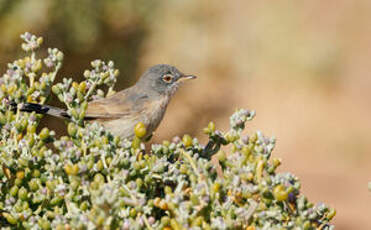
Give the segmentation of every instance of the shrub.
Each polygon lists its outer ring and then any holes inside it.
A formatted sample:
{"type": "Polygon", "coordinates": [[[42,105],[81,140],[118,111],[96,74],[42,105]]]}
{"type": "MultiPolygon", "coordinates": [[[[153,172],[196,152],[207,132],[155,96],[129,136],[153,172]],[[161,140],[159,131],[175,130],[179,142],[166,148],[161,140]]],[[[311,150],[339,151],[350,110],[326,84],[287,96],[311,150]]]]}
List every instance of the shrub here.
{"type": "Polygon", "coordinates": [[[141,134],[146,131],[139,125],[137,135],[132,141],[113,136],[96,123],[88,124],[83,122],[88,101],[114,93],[113,88],[118,72],[112,62],[92,61],[92,69],[84,72],[85,80],[79,83],[67,78],[60,83],[54,84],[55,77],[62,65],[63,53],[57,49],[48,49],[48,56],[42,60],[35,54],[42,42],[42,38],[26,33],[21,36],[24,41],[22,47],[29,55],[8,65],[8,69],[1,79],[0,94],[0,122],[1,126],[0,147],[1,178],[0,191],[1,226],[6,229],[192,229],[333,229],[329,223],[336,212],[323,204],[313,205],[300,192],[300,181],[290,173],[276,173],[281,160],[271,157],[276,139],[264,137],[259,131],[250,135],[243,134],[246,123],[254,117],[254,111],[239,109],[230,118],[230,130],[226,132],[218,131],[211,121],[204,131],[210,139],[206,147],[188,135],[158,144],[153,144],[147,152],[141,134]],[[45,103],[52,91],[65,105],[71,118],[66,125],[68,135],[57,138],[54,131],[45,128],[38,132],[37,128],[42,120],[42,115],[22,112],[12,107],[13,102],[20,104],[27,102],[45,103]],[[100,88],[108,88],[107,92],[100,88]]]}

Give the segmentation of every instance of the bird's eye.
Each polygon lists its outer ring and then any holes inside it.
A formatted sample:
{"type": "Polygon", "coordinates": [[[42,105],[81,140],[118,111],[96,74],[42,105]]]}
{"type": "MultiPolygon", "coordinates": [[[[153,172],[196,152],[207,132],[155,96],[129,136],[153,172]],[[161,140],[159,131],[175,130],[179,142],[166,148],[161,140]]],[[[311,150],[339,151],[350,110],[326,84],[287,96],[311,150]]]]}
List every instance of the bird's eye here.
{"type": "Polygon", "coordinates": [[[167,74],[163,76],[162,80],[167,83],[171,83],[174,77],[170,74],[167,74]]]}

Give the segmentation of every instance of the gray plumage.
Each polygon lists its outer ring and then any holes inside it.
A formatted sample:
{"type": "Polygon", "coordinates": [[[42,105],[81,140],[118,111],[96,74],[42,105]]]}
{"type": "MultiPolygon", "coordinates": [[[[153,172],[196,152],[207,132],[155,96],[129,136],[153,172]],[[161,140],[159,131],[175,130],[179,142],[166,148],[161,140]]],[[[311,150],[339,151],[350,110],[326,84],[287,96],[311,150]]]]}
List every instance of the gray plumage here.
{"type": "MultiPolygon", "coordinates": [[[[132,138],[134,135],[134,126],[139,122],[143,122],[147,129],[147,135],[151,135],[153,131],[157,128],[164,116],[167,106],[182,80],[191,79],[196,78],[191,75],[186,75],[179,71],[176,67],[164,64],[159,64],[150,68],[143,74],[135,85],[119,92],[109,97],[89,102],[85,118],[88,122],[97,122],[104,126],[110,132],[123,138],[132,138]]],[[[30,112],[34,111],[38,113],[51,115],[56,117],[68,119],[69,117],[65,110],[47,105],[42,105],[27,103],[21,108],[21,111],[30,112]]]]}

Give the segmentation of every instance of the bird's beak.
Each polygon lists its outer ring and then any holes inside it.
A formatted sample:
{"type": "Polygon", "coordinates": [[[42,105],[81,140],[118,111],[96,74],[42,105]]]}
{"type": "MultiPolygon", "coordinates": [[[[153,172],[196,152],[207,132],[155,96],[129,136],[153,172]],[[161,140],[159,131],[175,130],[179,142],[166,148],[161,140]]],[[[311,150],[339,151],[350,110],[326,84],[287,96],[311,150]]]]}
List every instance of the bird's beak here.
{"type": "Polygon", "coordinates": [[[197,77],[193,75],[183,75],[179,77],[177,81],[180,82],[182,82],[193,79],[196,79],[197,77]]]}

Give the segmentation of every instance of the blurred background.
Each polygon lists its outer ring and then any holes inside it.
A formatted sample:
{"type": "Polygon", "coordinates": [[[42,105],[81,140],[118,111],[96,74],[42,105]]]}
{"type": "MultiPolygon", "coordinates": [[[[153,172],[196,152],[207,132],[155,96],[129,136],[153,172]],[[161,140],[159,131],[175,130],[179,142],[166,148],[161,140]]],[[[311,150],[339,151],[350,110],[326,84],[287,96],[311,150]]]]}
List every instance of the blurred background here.
{"type": "MultiPolygon", "coordinates": [[[[44,37],[46,47],[57,47],[65,53],[65,63],[58,80],[64,77],[81,78],[84,69],[89,68],[91,61],[97,58],[114,61],[121,72],[116,89],[120,90],[134,83],[143,71],[149,66],[160,63],[174,64],[183,72],[200,76],[197,80],[184,85],[171,103],[165,118],[152,141],[157,142],[187,133],[206,141],[201,131],[212,119],[220,129],[228,129],[229,116],[237,108],[256,109],[257,116],[247,129],[251,132],[259,129],[267,135],[277,137],[277,145],[274,154],[284,160],[280,170],[292,172],[301,179],[303,191],[313,203],[324,202],[337,209],[335,220],[336,229],[371,229],[371,193],[367,189],[367,184],[371,179],[371,101],[371,0],[348,1],[344,0],[314,1],[247,1],[239,0],[226,2],[201,0],[188,1],[182,0],[163,1],[147,0],[108,0],[104,1],[86,0],[0,0],[0,71],[4,72],[7,63],[21,55],[19,34],[28,31],[44,37]]],[[[49,120],[51,126],[58,127],[58,120],[49,120]]],[[[56,103],[56,99],[52,97],[51,104],[56,103]]]]}

